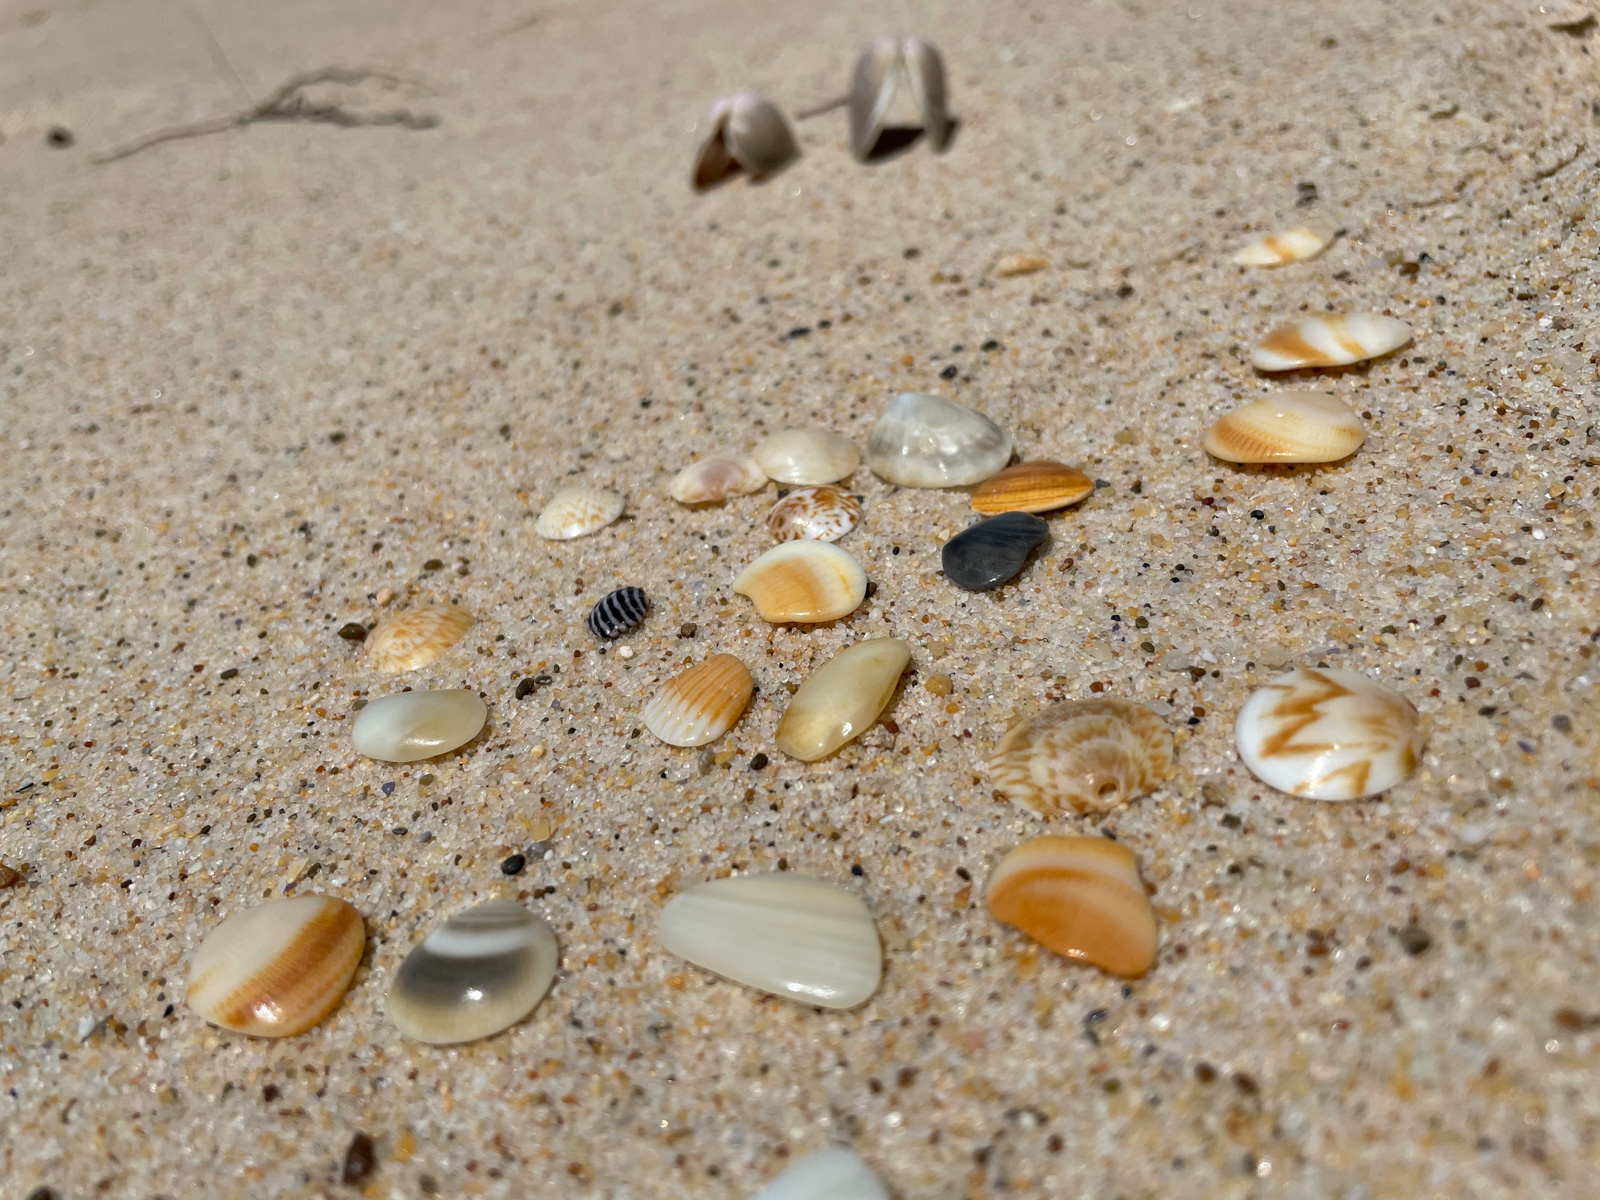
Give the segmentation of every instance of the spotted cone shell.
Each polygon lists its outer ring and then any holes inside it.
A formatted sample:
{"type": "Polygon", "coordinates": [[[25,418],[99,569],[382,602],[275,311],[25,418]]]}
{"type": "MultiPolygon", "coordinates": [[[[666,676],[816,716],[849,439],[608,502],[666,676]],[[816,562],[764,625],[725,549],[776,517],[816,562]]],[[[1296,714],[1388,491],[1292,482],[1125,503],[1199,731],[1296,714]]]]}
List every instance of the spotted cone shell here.
{"type": "Polygon", "coordinates": [[[551,540],[569,540],[591,534],[615,521],[622,513],[624,506],[623,497],[613,492],[587,487],[571,487],[557,492],[541,513],[536,524],[536,531],[541,537],[551,540]]]}
{"type": "Polygon", "coordinates": [[[748,706],[753,690],[753,679],[748,669],[739,659],[729,654],[718,654],[670,679],[644,709],[642,715],[646,728],[667,744],[683,747],[700,746],[715,740],[732,727],[748,706]]]}
{"type": "Polygon", "coordinates": [[[1326,230],[1300,226],[1264,236],[1244,247],[1234,254],[1232,260],[1236,264],[1245,266],[1274,267],[1313,258],[1322,252],[1334,236],[1326,230]]]}
{"type": "Polygon", "coordinates": [[[417,669],[434,662],[461,639],[474,622],[474,616],[464,608],[452,605],[434,605],[403,611],[387,617],[374,629],[365,642],[367,656],[378,670],[388,674],[417,669]]]}
{"type": "Polygon", "coordinates": [[[1324,314],[1282,326],[1267,334],[1252,353],[1252,364],[1261,371],[1278,371],[1347,365],[1388,354],[1411,341],[1412,331],[1403,322],[1383,315],[1368,313],[1324,314]]]}
{"type": "Polygon", "coordinates": [[[1152,790],[1175,773],[1172,729],[1149,709],[1121,699],[1106,698],[1064,702],[1054,705],[1013,727],[1001,740],[988,766],[995,788],[1008,799],[1043,816],[1107,812],[1152,790]]]}
{"type": "Polygon", "coordinates": [[[810,540],[784,542],[758,557],[735,577],[732,590],[753,600],[760,615],[770,623],[817,623],[838,619],[854,611],[865,597],[867,578],[859,563],[846,551],[832,544],[810,540]]]}
{"type": "Polygon", "coordinates": [[[1040,513],[1065,507],[1080,501],[1094,491],[1094,481],[1071,466],[1051,461],[1035,461],[1015,464],[1002,470],[979,485],[973,493],[970,506],[976,511],[990,516],[1006,512],[1040,513]]]}
{"type": "Polygon", "coordinates": [[[1361,419],[1348,405],[1333,396],[1310,392],[1285,392],[1262,398],[1224,416],[1208,431],[1204,443],[1206,451],[1221,460],[1242,464],[1334,462],[1347,457],[1359,448],[1365,437],[1361,419]]]}
{"type": "Polygon", "coordinates": [[[855,497],[839,488],[821,486],[795,489],[775,505],[765,517],[767,528],[778,542],[807,539],[833,543],[855,528],[862,517],[862,507],[855,497]]]}

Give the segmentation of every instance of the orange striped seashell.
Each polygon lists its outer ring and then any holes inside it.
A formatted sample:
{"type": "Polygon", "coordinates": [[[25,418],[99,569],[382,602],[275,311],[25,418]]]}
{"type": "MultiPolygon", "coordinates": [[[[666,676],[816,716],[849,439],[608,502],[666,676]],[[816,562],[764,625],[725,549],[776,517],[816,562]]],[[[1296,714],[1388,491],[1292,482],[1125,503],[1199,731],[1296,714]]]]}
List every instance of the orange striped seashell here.
{"type": "Polygon", "coordinates": [[[840,618],[855,610],[865,597],[867,580],[864,570],[852,555],[832,543],[806,539],[782,543],[759,556],[736,576],[732,585],[734,592],[751,598],[762,618],[770,623],[820,623],[840,618]]]}
{"type": "Polygon", "coordinates": [[[1020,930],[1056,953],[1093,964],[1115,975],[1130,977],[1143,975],[1154,963],[1158,943],[1155,917],[1139,875],[1135,856],[1124,846],[1103,837],[1045,836],[1027,842],[1008,853],[997,865],[987,886],[987,904],[993,917],[1020,930]]]}
{"type": "Polygon", "coordinates": [[[291,1036],[314,1026],[336,1006],[349,985],[366,949],[363,920],[355,908],[343,900],[321,894],[270,902],[236,913],[220,923],[204,940],[192,960],[187,1003],[208,1022],[240,1033],[271,1037],[291,1036]]]}
{"type": "Polygon", "coordinates": [[[366,639],[366,653],[376,668],[385,673],[397,673],[416,669],[434,662],[461,639],[474,622],[474,616],[463,607],[451,605],[435,605],[403,611],[385,618],[366,639]]]}
{"type": "Polygon", "coordinates": [[[643,723],[656,736],[668,744],[681,747],[700,746],[715,740],[732,727],[746,709],[753,691],[753,679],[745,665],[732,654],[718,654],[670,679],[643,710],[643,723]]]}
{"type": "Polygon", "coordinates": [[[1008,512],[1040,513],[1057,509],[1079,502],[1094,490],[1094,481],[1071,466],[1052,461],[1022,462],[1006,468],[979,485],[972,495],[971,506],[975,511],[990,515],[1008,512]]]}
{"type": "Polygon", "coordinates": [[[1358,415],[1347,404],[1332,396],[1311,392],[1284,392],[1259,399],[1222,417],[1207,433],[1203,444],[1209,454],[1224,461],[1243,464],[1335,462],[1354,453],[1364,441],[1364,428],[1358,415]]]}
{"type": "Polygon", "coordinates": [[[1323,251],[1332,240],[1333,234],[1327,230],[1302,226],[1264,236],[1244,247],[1234,254],[1232,260],[1236,264],[1245,266],[1274,267],[1313,258],[1323,251]]]}
{"type": "Polygon", "coordinates": [[[1372,313],[1334,314],[1311,317],[1279,327],[1265,336],[1252,353],[1252,363],[1257,369],[1270,372],[1347,365],[1388,354],[1409,342],[1412,336],[1410,328],[1398,319],[1372,313]]]}

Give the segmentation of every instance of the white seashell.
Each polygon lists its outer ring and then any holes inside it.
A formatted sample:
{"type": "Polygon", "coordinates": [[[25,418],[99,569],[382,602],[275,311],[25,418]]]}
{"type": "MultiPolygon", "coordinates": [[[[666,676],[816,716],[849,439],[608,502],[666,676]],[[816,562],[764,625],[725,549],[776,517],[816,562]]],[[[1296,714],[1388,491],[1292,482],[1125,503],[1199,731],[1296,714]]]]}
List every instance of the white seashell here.
{"type": "Polygon", "coordinates": [[[672,498],[684,504],[720,502],[732,496],[756,493],[768,485],[768,476],[753,458],[739,455],[715,457],[701,460],[682,470],[669,484],[668,491],[672,498]]]}
{"type": "Polygon", "coordinates": [[[742,171],[757,179],[776,173],[799,156],[799,148],[791,129],[777,106],[764,96],[751,90],[716,100],[706,119],[707,133],[697,150],[691,181],[696,192],[708,190],[742,171]]]}
{"type": "Polygon", "coordinates": [[[1268,785],[1288,794],[1312,799],[1341,801],[1373,796],[1405,780],[1416,768],[1427,737],[1417,710],[1402,695],[1355,672],[1329,668],[1297,668],[1254,690],[1238,714],[1235,730],[1238,752],[1252,773],[1268,785]]]}
{"type": "Polygon", "coordinates": [[[747,667],[732,654],[717,654],[671,678],[643,710],[642,721],[654,735],[670,745],[688,747],[704,745],[725,733],[745,711],[753,691],[753,679],[747,667]]]}
{"type": "Polygon", "coordinates": [[[855,558],[838,546],[814,540],[788,541],[768,550],[743,569],[732,582],[734,592],[751,598],[759,614],[770,623],[817,623],[838,619],[854,611],[866,596],[867,576],[855,558]]]}
{"type": "Polygon", "coordinates": [[[867,463],[873,472],[891,483],[918,488],[944,488],[980,483],[1005,467],[1012,453],[1012,436],[982,413],[963,405],[932,394],[903,393],[889,405],[869,435],[866,450],[867,463]]]}
{"type": "Polygon", "coordinates": [[[835,1146],[816,1151],[795,1161],[755,1196],[752,1200],[890,1200],[890,1193],[863,1159],[852,1150],[835,1146]]]}
{"type": "Polygon", "coordinates": [[[594,533],[617,519],[622,513],[624,505],[622,497],[614,492],[585,487],[572,487],[557,491],[538,518],[535,531],[542,537],[552,540],[568,540],[594,533]]]}
{"type": "Polygon", "coordinates": [[[947,145],[952,125],[947,110],[945,74],[942,58],[932,44],[916,36],[900,38],[891,35],[878,38],[861,53],[854,68],[848,102],[851,149],[858,162],[869,160],[884,130],[892,102],[902,80],[906,83],[933,150],[941,153],[947,145]]]}
{"type": "Polygon", "coordinates": [[[814,429],[789,429],[766,439],[754,449],[752,456],[763,472],[773,480],[791,484],[814,485],[831,483],[849,476],[860,463],[860,451],[850,440],[828,430],[814,429]]]}
{"type": "Polygon", "coordinates": [[[871,915],[860,898],[843,888],[803,875],[777,873],[727,877],[698,885],[672,899],[662,912],[658,940],[667,951],[737,983],[799,1002],[837,1009],[852,1008],[865,1002],[879,986],[882,970],[882,950],[871,915]]]}
{"type": "Polygon", "coordinates": [[[350,732],[355,751],[374,759],[390,762],[412,762],[448,753],[470,742],[482,730],[487,718],[486,704],[476,693],[465,689],[401,692],[369,702],[356,716],[350,732]]]}
{"type": "Polygon", "coordinates": [[[808,539],[826,542],[836,541],[855,528],[862,517],[862,506],[855,497],[835,487],[820,486],[796,489],[777,503],[766,515],[766,525],[777,541],[808,539]]]}
{"type": "Polygon", "coordinates": [[[1412,330],[1398,319],[1371,313],[1349,314],[1322,314],[1282,326],[1268,333],[1252,352],[1252,364],[1261,371],[1278,371],[1347,365],[1391,353],[1411,340],[1412,330]]]}
{"type": "Polygon", "coordinates": [[[1266,235],[1244,247],[1233,255],[1232,260],[1235,264],[1247,266],[1272,267],[1315,258],[1332,240],[1333,234],[1325,230],[1301,226],[1277,233],[1266,235]]]}
{"type": "Polygon", "coordinates": [[[366,640],[366,654],[379,671],[391,674],[416,669],[434,662],[461,639],[474,622],[474,617],[466,608],[453,605],[432,605],[395,613],[381,621],[366,640]]]}
{"type": "Polygon", "coordinates": [[[1347,404],[1332,396],[1311,392],[1284,392],[1261,398],[1224,416],[1208,431],[1203,444],[1208,453],[1224,461],[1247,464],[1276,463],[1317,463],[1338,461],[1354,453],[1364,441],[1364,428],[1358,415],[1347,404]]]}
{"type": "Polygon", "coordinates": [[[873,638],[848,647],[809,676],[792,698],[776,730],[775,740],[780,751],[808,763],[825,757],[866,731],[886,707],[911,657],[909,645],[897,638],[873,638]]]}

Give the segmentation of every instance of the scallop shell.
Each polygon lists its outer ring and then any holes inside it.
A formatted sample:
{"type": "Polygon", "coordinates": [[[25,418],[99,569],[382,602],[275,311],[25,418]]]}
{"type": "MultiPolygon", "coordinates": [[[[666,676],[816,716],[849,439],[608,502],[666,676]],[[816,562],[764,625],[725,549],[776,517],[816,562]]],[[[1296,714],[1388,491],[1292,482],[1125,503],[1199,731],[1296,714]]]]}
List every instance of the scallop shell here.
{"type": "Polygon", "coordinates": [[[862,506],[855,497],[838,488],[822,486],[796,489],[776,504],[766,516],[766,525],[776,540],[781,542],[804,539],[833,543],[855,528],[862,517],[862,506]]]}
{"type": "Polygon", "coordinates": [[[1105,813],[1150,791],[1174,774],[1174,741],[1171,729],[1151,710],[1124,700],[1108,698],[1064,702],[1051,706],[1015,726],[1001,740],[988,766],[996,789],[1011,801],[1046,817],[1072,813],[1105,813]]]}
{"type": "Polygon", "coordinates": [[[866,161],[872,156],[887,123],[890,108],[900,83],[907,84],[926,133],[935,152],[942,152],[948,144],[952,124],[947,111],[945,72],[941,56],[932,44],[916,36],[901,38],[890,35],[876,39],[861,53],[854,68],[848,100],[849,129],[852,154],[859,161],[866,161]]]}
{"type": "Polygon", "coordinates": [[[216,926],[200,945],[191,963],[187,1001],[208,1022],[240,1033],[273,1037],[291,1036],[313,1027],[337,1005],[361,961],[365,947],[364,924],[356,909],[343,900],[320,894],[269,902],[234,914],[216,926]]]}
{"type": "Polygon", "coordinates": [[[615,521],[623,513],[624,499],[614,492],[586,487],[573,487],[560,490],[551,499],[539,516],[536,527],[539,536],[551,540],[569,540],[591,534],[615,521]]]}
{"type": "Polygon", "coordinates": [[[697,150],[691,180],[695,191],[705,191],[731,178],[742,170],[755,179],[774,174],[798,157],[799,149],[788,123],[774,103],[759,93],[746,91],[716,101],[706,119],[707,133],[697,150]]]}
{"type": "Polygon", "coordinates": [[[1155,917],[1138,872],[1137,859],[1127,848],[1107,838],[1048,836],[1029,840],[1006,855],[995,868],[987,888],[987,904],[993,917],[1017,928],[1056,953],[1096,965],[1112,974],[1128,977],[1143,975],[1155,962],[1158,938],[1155,917]]]}
{"type": "Polygon", "coordinates": [[[757,558],[735,577],[732,590],[753,600],[761,617],[769,622],[818,623],[838,619],[854,611],[865,597],[867,582],[865,572],[853,556],[833,544],[812,540],[785,541],[757,558]]]}
{"type": "Polygon", "coordinates": [[[731,654],[718,654],[670,679],[644,708],[642,716],[645,725],[653,734],[668,744],[681,747],[700,746],[715,740],[732,727],[746,709],[753,691],[753,680],[748,668],[731,654]]]}
{"type": "Polygon", "coordinates": [[[1074,504],[1094,491],[1094,481],[1071,466],[1052,461],[1033,461],[1019,463],[1002,470],[979,485],[971,497],[971,507],[978,512],[991,515],[1007,512],[1042,513],[1074,504]]]}
{"type": "Polygon", "coordinates": [[[732,496],[756,493],[768,485],[768,477],[757,462],[747,455],[715,457],[701,460],[682,470],[669,484],[668,491],[672,498],[684,504],[720,502],[732,496]]]}
{"type": "Polygon", "coordinates": [[[365,640],[366,654],[378,670],[385,673],[397,673],[416,669],[434,662],[461,639],[474,622],[474,616],[464,608],[452,605],[436,605],[402,611],[385,618],[365,640]]]}
{"type": "Polygon", "coordinates": [[[1246,266],[1273,267],[1313,258],[1322,252],[1334,237],[1330,231],[1300,226],[1264,236],[1244,247],[1233,255],[1232,260],[1235,264],[1246,266]]]}
{"type": "Polygon", "coordinates": [[[1412,330],[1400,320],[1378,314],[1355,313],[1351,314],[1323,314],[1279,327],[1265,336],[1252,353],[1252,363],[1257,369],[1270,372],[1346,365],[1388,354],[1412,339],[1412,330]]]}
{"type": "Polygon", "coordinates": [[[754,448],[752,456],[763,472],[772,479],[784,483],[808,485],[827,484],[847,477],[860,465],[860,449],[850,440],[829,430],[815,429],[789,429],[766,439],[754,448]]]}
{"type": "Polygon", "coordinates": [[[1358,415],[1346,404],[1333,396],[1310,392],[1284,392],[1259,399],[1222,417],[1207,433],[1203,447],[1213,456],[1224,461],[1246,464],[1277,463],[1318,463],[1338,461],[1354,453],[1364,441],[1364,428],[1358,415]]]}

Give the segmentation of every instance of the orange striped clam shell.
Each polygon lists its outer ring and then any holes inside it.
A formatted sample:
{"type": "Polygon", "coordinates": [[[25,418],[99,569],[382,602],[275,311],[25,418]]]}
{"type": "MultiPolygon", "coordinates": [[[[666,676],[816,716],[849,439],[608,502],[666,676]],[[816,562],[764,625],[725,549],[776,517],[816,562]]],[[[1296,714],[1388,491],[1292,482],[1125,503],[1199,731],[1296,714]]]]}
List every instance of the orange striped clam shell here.
{"type": "Polygon", "coordinates": [[[732,654],[717,654],[671,678],[644,708],[642,715],[644,723],[653,734],[668,744],[683,747],[700,746],[715,740],[732,727],[748,706],[753,690],[753,679],[745,665],[732,654]]]}
{"type": "Polygon", "coordinates": [[[971,506],[975,511],[986,514],[1010,512],[1040,513],[1061,508],[1082,500],[1094,490],[1094,481],[1071,466],[1051,461],[1021,462],[1004,469],[979,485],[972,495],[971,506]]]}

